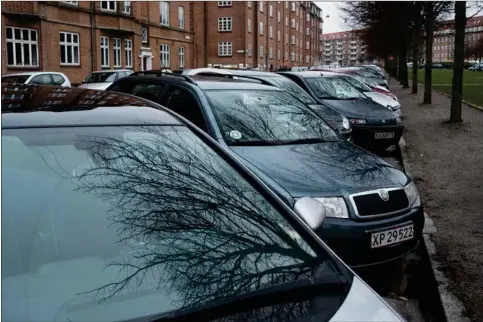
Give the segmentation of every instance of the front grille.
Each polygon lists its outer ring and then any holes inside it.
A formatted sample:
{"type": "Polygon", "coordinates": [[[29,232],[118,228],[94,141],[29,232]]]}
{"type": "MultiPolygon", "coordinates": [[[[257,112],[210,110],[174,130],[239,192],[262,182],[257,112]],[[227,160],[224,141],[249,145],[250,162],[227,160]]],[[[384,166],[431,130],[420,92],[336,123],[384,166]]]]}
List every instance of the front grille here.
{"type": "Polygon", "coordinates": [[[388,190],[389,198],[386,202],[382,199],[377,191],[367,192],[369,193],[358,194],[351,197],[353,201],[353,206],[357,209],[357,214],[361,217],[390,214],[396,212],[403,210],[409,207],[409,203],[405,191],[402,189],[395,190],[388,190]]]}

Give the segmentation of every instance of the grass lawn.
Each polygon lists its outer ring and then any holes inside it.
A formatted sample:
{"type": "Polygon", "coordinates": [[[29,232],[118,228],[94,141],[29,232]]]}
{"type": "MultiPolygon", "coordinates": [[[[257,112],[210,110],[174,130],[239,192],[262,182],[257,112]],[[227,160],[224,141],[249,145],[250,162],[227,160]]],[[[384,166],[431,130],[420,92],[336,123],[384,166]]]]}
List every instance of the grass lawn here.
{"type": "MultiPolygon", "coordinates": [[[[463,81],[463,99],[479,106],[483,106],[483,72],[476,72],[464,70],[463,81]]],[[[446,93],[451,94],[452,73],[452,69],[432,69],[432,78],[433,88],[446,93]]],[[[424,83],[424,69],[418,69],[418,83],[424,83]]],[[[409,72],[410,79],[412,75],[412,71],[410,67],[409,72]]]]}

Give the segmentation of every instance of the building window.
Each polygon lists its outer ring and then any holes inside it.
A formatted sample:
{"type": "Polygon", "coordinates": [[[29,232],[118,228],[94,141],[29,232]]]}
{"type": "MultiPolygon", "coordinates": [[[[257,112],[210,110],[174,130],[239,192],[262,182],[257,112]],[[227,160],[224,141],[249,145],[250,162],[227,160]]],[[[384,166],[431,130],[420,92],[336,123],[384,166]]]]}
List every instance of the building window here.
{"type": "Polygon", "coordinates": [[[291,27],[294,28],[296,27],[296,23],[295,18],[292,18],[291,21],[291,27]]]}
{"type": "Polygon", "coordinates": [[[141,43],[144,45],[148,44],[148,28],[146,27],[141,27],[141,43]]]}
{"type": "Polygon", "coordinates": [[[162,25],[169,26],[169,2],[163,1],[161,1],[160,4],[160,24],[162,25]]]}
{"type": "Polygon", "coordinates": [[[121,67],[121,39],[117,38],[113,38],[113,44],[114,62],[114,67],[121,67]]]}
{"type": "Polygon", "coordinates": [[[252,26],[251,23],[251,19],[249,18],[248,17],[247,24],[247,30],[250,34],[251,32],[252,27],[251,29],[252,26]]]}
{"type": "Polygon", "coordinates": [[[108,37],[101,36],[100,38],[101,40],[101,67],[108,67],[110,66],[109,57],[109,41],[108,37]]]}
{"type": "Polygon", "coordinates": [[[264,47],[265,46],[261,45],[259,47],[259,54],[260,58],[263,58],[264,56],[264,47]]]}
{"type": "Polygon", "coordinates": [[[126,68],[132,68],[133,65],[132,60],[132,40],[125,39],[125,54],[126,68]]]}
{"type": "Polygon", "coordinates": [[[288,34],[285,34],[285,44],[288,44],[289,43],[288,38],[288,34]]]}
{"type": "Polygon", "coordinates": [[[122,13],[127,14],[131,14],[131,1],[122,1],[122,13]]]}
{"type": "Polygon", "coordinates": [[[277,22],[280,23],[281,19],[281,15],[280,11],[277,11],[277,22]]]}
{"type": "Polygon", "coordinates": [[[116,2],[118,1],[101,1],[101,10],[106,11],[116,11],[116,2]]]}
{"type": "Polygon", "coordinates": [[[277,32],[277,39],[280,43],[281,39],[281,34],[279,29],[277,32]]]}
{"type": "Polygon", "coordinates": [[[38,43],[37,30],[21,28],[6,27],[7,55],[8,66],[27,67],[36,67],[39,65],[38,60],[38,43]]]}
{"type": "Polygon", "coordinates": [[[289,1],[285,1],[285,9],[288,9],[289,7],[289,1]]]}
{"type": "Polygon", "coordinates": [[[272,17],[273,17],[273,7],[270,3],[269,8],[269,16],[272,17]]]}
{"type": "Polygon", "coordinates": [[[285,57],[284,55],[285,61],[288,61],[288,56],[289,58],[288,53],[288,51],[285,51],[285,57]]]}
{"type": "Polygon", "coordinates": [[[231,32],[232,30],[232,17],[219,17],[218,20],[218,31],[221,32],[231,32]]]}
{"type": "Polygon", "coordinates": [[[61,1],[64,3],[75,6],[78,6],[78,1],[61,1]]]}
{"type": "Polygon", "coordinates": [[[252,6],[252,1],[247,1],[247,5],[250,9],[252,6]]]}
{"type": "Polygon", "coordinates": [[[170,67],[170,45],[165,44],[161,44],[163,45],[160,45],[160,55],[161,69],[163,69],[169,67],[170,67]]]}
{"type": "Polygon", "coordinates": [[[272,59],[273,59],[273,51],[272,47],[269,47],[269,58],[272,59]]]}
{"type": "Polygon", "coordinates": [[[228,7],[232,6],[232,1],[218,1],[218,7],[228,7]]]}
{"type": "Polygon", "coordinates": [[[310,34],[310,28],[306,28],[306,35],[309,36],[310,34]]]}
{"type": "Polygon", "coordinates": [[[296,59],[295,52],[291,52],[291,56],[290,54],[291,57],[290,58],[292,62],[296,60],[294,59],[296,59]]]}
{"type": "Polygon", "coordinates": [[[295,2],[291,2],[291,11],[294,12],[295,12],[295,4],[296,6],[295,2]]]}
{"type": "Polygon", "coordinates": [[[281,52],[279,48],[277,51],[277,60],[280,60],[281,58],[281,52]]]}
{"type": "Polygon", "coordinates": [[[252,45],[250,44],[248,44],[248,57],[252,57],[252,45]]]}
{"type": "Polygon", "coordinates": [[[306,63],[310,63],[310,57],[308,54],[306,57],[306,63]]]}
{"type": "Polygon", "coordinates": [[[184,47],[179,47],[178,51],[179,59],[179,66],[180,68],[184,68],[185,64],[185,58],[184,47]]]}
{"type": "Polygon", "coordinates": [[[261,20],[259,23],[259,34],[261,35],[265,34],[263,33],[264,27],[263,23],[261,20]]]}
{"type": "Polygon", "coordinates": [[[289,26],[288,17],[285,17],[285,26],[288,27],[289,26]]]}
{"type": "Polygon", "coordinates": [[[294,45],[296,44],[296,40],[294,35],[292,35],[291,38],[291,44],[294,45]]]}
{"type": "Polygon", "coordinates": [[[259,4],[259,8],[260,12],[264,12],[264,1],[260,1],[259,4]]]}
{"type": "Polygon", "coordinates": [[[60,32],[60,65],[79,65],[80,63],[79,56],[80,58],[79,49],[79,34],[75,33],[64,32],[60,32]]]}
{"type": "Polygon", "coordinates": [[[310,22],[310,16],[308,12],[306,15],[306,21],[309,22],[310,22]]]}
{"type": "Polygon", "coordinates": [[[307,50],[310,49],[310,42],[308,41],[306,41],[306,48],[307,50]]]}
{"type": "Polygon", "coordinates": [[[273,27],[271,26],[269,26],[269,36],[272,40],[273,38],[273,27]]]}
{"type": "Polygon", "coordinates": [[[180,6],[178,6],[178,14],[179,28],[184,30],[185,26],[184,7],[180,6]]]}
{"type": "Polygon", "coordinates": [[[232,56],[232,42],[219,42],[218,45],[218,56],[232,56]]]}

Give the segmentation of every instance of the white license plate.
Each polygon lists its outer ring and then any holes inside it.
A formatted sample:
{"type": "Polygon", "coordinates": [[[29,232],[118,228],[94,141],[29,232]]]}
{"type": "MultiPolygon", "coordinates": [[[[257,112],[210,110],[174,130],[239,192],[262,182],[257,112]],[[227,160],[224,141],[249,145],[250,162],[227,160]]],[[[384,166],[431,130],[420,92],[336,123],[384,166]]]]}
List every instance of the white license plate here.
{"type": "Polygon", "coordinates": [[[395,137],[395,133],[393,132],[377,132],[379,133],[375,133],[375,139],[393,139],[395,137]]]}
{"type": "Polygon", "coordinates": [[[374,233],[371,234],[371,248],[377,248],[387,246],[405,241],[410,240],[414,238],[414,227],[412,223],[408,225],[402,226],[395,228],[387,230],[374,233]]]}

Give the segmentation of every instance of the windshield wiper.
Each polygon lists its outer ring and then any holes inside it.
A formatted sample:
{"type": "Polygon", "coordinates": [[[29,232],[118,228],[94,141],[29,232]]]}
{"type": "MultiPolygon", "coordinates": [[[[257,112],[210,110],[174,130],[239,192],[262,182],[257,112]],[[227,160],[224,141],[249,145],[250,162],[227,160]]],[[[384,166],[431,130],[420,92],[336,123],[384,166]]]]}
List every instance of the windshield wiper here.
{"type": "Polygon", "coordinates": [[[173,311],[162,314],[155,315],[124,321],[125,322],[139,322],[188,321],[207,321],[236,314],[242,312],[246,312],[255,309],[290,302],[302,301],[318,296],[330,295],[329,296],[346,294],[349,286],[347,281],[339,279],[339,276],[330,274],[316,279],[302,279],[287,283],[267,287],[231,297],[212,302],[189,309],[173,311]]]}
{"type": "Polygon", "coordinates": [[[261,146],[278,145],[280,141],[257,140],[259,141],[232,141],[227,145],[234,146],[261,146]]]}
{"type": "Polygon", "coordinates": [[[283,141],[280,142],[279,145],[287,145],[304,144],[319,143],[334,142],[334,140],[325,140],[321,138],[302,138],[304,139],[299,139],[283,141]]]}

